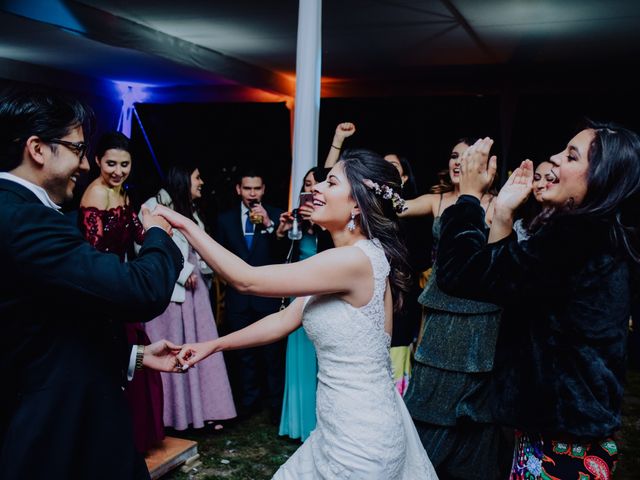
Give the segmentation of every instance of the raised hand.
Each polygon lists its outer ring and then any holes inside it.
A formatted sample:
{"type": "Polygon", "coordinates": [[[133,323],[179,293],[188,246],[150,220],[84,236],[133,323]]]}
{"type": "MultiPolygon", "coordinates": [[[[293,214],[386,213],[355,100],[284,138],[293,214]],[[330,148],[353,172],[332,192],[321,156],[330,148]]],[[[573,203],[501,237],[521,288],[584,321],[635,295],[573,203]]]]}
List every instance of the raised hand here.
{"type": "Polygon", "coordinates": [[[496,200],[496,205],[495,209],[496,215],[504,217],[512,217],[516,209],[525,202],[532,190],[534,171],[532,160],[524,160],[518,168],[516,168],[500,191],[496,200]]]}
{"type": "Polygon", "coordinates": [[[497,157],[494,155],[489,158],[490,149],[494,142],[492,138],[486,137],[483,139],[479,139],[463,153],[460,163],[460,195],[473,195],[480,199],[483,195],[490,187],[494,179],[497,168],[497,157]]]}
{"type": "Polygon", "coordinates": [[[355,133],[356,129],[354,124],[350,122],[344,122],[337,125],[334,137],[334,143],[339,142],[335,145],[339,147],[343,145],[342,144],[345,138],[349,137],[355,133]]]}
{"type": "Polygon", "coordinates": [[[262,204],[258,203],[255,203],[251,208],[251,210],[254,214],[262,216],[263,221],[262,223],[265,227],[269,227],[272,223],[271,219],[270,219],[267,211],[262,204]]]}
{"type": "Polygon", "coordinates": [[[178,355],[180,352],[182,347],[178,346],[167,340],[160,340],[144,347],[143,364],[145,367],[160,371],[177,373],[184,371],[181,364],[178,359],[178,355]]]}
{"type": "Polygon", "coordinates": [[[355,133],[356,129],[354,124],[349,122],[344,122],[337,125],[335,132],[324,166],[326,168],[332,168],[338,161],[344,140],[355,133]]]}

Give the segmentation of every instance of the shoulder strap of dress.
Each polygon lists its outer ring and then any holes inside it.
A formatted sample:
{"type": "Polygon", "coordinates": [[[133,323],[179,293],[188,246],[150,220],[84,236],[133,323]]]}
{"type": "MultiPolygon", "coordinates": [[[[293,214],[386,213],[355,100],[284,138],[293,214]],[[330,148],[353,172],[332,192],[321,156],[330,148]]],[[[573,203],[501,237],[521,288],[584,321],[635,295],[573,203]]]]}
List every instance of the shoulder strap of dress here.
{"type": "Polygon", "coordinates": [[[377,240],[366,240],[358,242],[354,245],[361,249],[370,260],[372,265],[375,278],[386,277],[388,274],[389,266],[383,249],[375,243],[377,240]]]}
{"type": "Polygon", "coordinates": [[[441,192],[440,195],[439,200],[437,213],[436,217],[439,216],[440,216],[441,211],[441,207],[443,199],[443,192],[441,192]]]}

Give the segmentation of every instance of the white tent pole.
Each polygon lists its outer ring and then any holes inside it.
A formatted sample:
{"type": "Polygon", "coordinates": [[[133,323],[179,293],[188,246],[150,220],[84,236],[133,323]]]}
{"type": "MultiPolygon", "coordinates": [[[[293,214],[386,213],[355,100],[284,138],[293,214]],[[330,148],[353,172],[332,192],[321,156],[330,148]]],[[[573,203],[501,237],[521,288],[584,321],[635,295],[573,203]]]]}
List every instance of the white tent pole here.
{"type": "Polygon", "coordinates": [[[299,0],[299,10],[297,40],[296,77],[293,141],[292,179],[290,204],[296,207],[298,203],[299,192],[306,172],[317,164],[318,125],[320,102],[321,58],[321,30],[322,0],[299,0]]]}

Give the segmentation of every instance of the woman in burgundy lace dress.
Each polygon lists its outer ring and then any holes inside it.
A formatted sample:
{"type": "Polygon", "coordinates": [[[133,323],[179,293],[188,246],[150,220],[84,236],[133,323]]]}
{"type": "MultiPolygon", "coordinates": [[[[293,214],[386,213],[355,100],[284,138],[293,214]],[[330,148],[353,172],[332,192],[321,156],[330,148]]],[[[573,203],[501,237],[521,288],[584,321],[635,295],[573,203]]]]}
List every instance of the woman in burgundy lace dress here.
{"type": "MultiPolygon", "coordinates": [[[[130,203],[123,186],[131,170],[131,157],[129,151],[129,138],[118,132],[111,132],[103,135],[97,144],[96,161],[100,168],[100,175],[87,188],[81,200],[79,216],[80,229],[87,240],[99,250],[116,254],[124,263],[128,251],[132,250],[134,241],[141,244],[144,237],[144,229],[130,203]]],[[[136,448],[143,453],[160,443],[164,437],[163,414],[163,395],[161,378],[159,372],[148,369],[136,371],[132,380],[128,383],[125,391],[131,410],[136,448]]],[[[146,345],[150,343],[141,323],[126,322],[126,336],[129,344],[146,345]]]]}

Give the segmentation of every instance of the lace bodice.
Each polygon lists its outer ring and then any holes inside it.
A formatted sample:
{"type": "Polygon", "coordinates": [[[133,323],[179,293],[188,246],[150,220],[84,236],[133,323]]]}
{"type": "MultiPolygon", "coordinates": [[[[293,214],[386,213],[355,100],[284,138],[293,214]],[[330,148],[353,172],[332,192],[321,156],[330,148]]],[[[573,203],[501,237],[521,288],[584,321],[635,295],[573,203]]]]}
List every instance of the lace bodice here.
{"type": "MultiPolygon", "coordinates": [[[[384,298],[386,283],[390,268],[382,248],[377,240],[362,240],[355,244],[370,258],[374,276],[374,286],[372,298],[365,306],[357,308],[335,295],[312,296],[308,298],[303,315],[303,325],[309,337],[322,351],[318,353],[320,358],[326,352],[345,354],[353,358],[363,359],[363,366],[368,368],[374,366],[371,362],[375,359],[375,367],[389,373],[390,364],[388,352],[391,337],[384,330],[385,321],[384,298]]],[[[323,363],[319,357],[320,375],[323,375],[323,367],[330,367],[332,356],[323,363]]],[[[345,368],[340,374],[351,375],[345,368]]]]}

